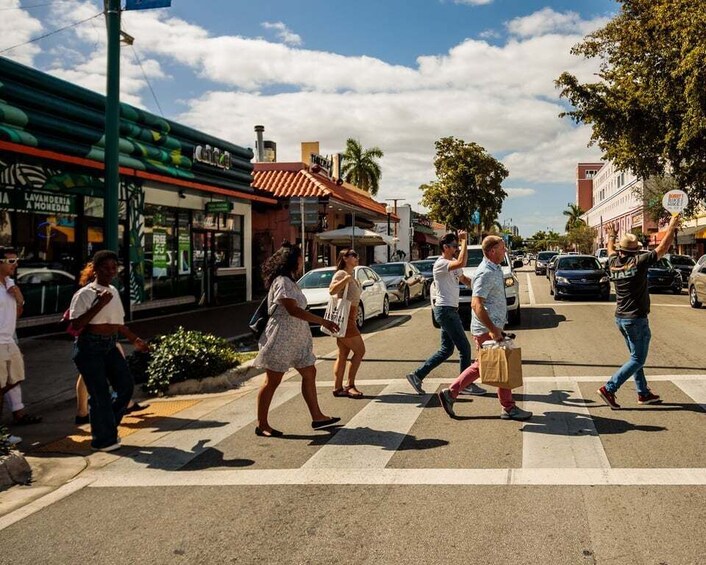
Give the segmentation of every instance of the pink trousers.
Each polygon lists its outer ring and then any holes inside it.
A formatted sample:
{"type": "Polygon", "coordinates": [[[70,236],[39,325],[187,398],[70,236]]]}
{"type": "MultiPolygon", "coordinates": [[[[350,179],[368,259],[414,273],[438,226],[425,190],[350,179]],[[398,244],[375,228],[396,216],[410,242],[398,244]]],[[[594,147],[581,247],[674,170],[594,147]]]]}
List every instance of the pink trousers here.
{"type": "MultiPolygon", "coordinates": [[[[465,387],[477,380],[480,376],[478,356],[477,354],[475,361],[464,371],[458,376],[450,386],[451,396],[455,399],[465,387]]],[[[497,393],[498,399],[504,410],[508,411],[514,407],[515,403],[510,389],[498,388],[497,393]]],[[[477,353],[481,348],[482,344],[486,341],[492,339],[489,333],[473,336],[477,353]]]]}

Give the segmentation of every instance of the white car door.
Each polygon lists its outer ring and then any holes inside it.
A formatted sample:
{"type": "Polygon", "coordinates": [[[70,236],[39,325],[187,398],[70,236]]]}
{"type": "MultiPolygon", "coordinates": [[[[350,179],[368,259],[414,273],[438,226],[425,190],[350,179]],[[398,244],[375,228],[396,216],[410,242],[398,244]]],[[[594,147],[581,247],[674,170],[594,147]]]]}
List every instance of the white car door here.
{"type": "Polygon", "coordinates": [[[373,285],[370,290],[373,291],[374,305],[374,315],[380,314],[383,312],[384,302],[384,298],[386,294],[386,285],[382,279],[371,269],[366,267],[366,272],[368,279],[373,281],[373,285]]]}
{"type": "Polygon", "coordinates": [[[361,300],[364,310],[364,319],[368,319],[371,314],[371,308],[374,309],[374,299],[371,299],[371,287],[366,288],[365,284],[368,279],[367,275],[363,267],[359,267],[356,271],[356,277],[362,288],[361,296],[361,300]]]}

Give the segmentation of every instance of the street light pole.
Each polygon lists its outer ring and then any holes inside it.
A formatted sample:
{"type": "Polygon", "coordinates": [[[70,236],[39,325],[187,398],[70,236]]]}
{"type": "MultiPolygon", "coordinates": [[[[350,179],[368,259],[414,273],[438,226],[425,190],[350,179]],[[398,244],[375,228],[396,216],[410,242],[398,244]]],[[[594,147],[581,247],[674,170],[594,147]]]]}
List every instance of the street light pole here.
{"type": "MultiPolygon", "coordinates": [[[[407,200],[404,198],[389,198],[385,200],[388,201],[392,201],[394,204],[394,214],[397,215],[397,202],[407,200]]],[[[397,240],[398,236],[398,223],[395,223],[395,237],[397,240]]],[[[397,251],[397,242],[395,242],[395,254],[397,251]]],[[[388,256],[389,254],[389,243],[388,245],[388,256]]],[[[388,222],[389,220],[389,213],[388,215],[388,222]]],[[[388,260],[389,262],[389,257],[388,260]]]]}
{"type": "MultiPolygon", "coordinates": [[[[390,229],[391,213],[391,209],[389,205],[386,207],[387,217],[387,232],[388,239],[390,236],[390,229]]],[[[388,240],[387,247],[387,262],[390,262],[390,245],[388,240]]]]}
{"type": "Polygon", "coordinates": [[[104,161],[105,167],[104,212],[104,239],[105,249],[118,252],[118,217],[119,195],[119,160],[120,74],[120,0],[104,0],[104,5],[107,30],[107,80],[105,114],[105,137],[104,142],[105,148],[104,161]]]}

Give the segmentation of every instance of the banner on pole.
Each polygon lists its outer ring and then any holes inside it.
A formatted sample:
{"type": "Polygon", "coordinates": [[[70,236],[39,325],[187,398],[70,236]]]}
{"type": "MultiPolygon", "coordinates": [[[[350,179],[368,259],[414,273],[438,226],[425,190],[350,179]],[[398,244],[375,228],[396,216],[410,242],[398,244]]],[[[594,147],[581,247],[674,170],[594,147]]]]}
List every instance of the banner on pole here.
{"type": "Polygon", "coordinates": [[[171,0],[126,0],[125,10],[138,10],[160,8],[164,8],[171,7],[171,0]]]}

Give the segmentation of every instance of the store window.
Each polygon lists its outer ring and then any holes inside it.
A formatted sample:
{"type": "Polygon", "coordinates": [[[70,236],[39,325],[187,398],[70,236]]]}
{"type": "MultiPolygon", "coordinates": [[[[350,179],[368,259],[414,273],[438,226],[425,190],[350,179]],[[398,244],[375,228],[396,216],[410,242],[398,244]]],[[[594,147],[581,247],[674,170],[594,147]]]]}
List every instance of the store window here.
{"type": "Polygon", "coordinates": [[[223,268],[244,266],[244,216],[231,214],[208,214],[199,211],[193,213],[193,220],[194,264],[198,266],[211,259],[209,254],[213,254],[212,258],[216,267],[223,268]]]}

